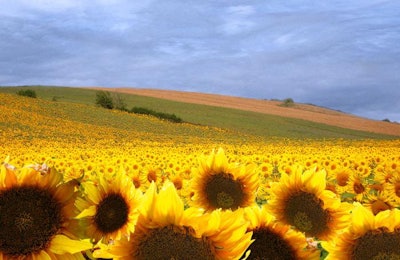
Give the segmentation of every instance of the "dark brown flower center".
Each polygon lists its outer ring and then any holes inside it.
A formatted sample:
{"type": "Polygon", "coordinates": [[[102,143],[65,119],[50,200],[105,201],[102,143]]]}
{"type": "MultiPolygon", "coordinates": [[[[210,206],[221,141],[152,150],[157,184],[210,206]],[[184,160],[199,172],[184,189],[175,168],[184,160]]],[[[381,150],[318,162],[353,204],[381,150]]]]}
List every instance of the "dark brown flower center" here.
{"type": "Polygon", "coordinates": [[[340,186],[346,186],[349,179],[349,174],[345,172],[342,172],[338,173],[336,178],[337,180],[337,184],[340,186]]]}
{"type": "Polygon", "coordinates": [[[374,215],[377,215],[379,212],[391,209],[392,208],[389,204],[382,200],[378,199],[377,200],[371,203],[371,209],[374,215]]]}
{"type": "Polygon", "coordinates": [[[364,192],[365,191],[365,187],[363,186],[361,182],[357,181],[355,181],[353,185],[353,189],[356,194],[360,194],[364,192]]]}
{"type": "Polygon", "coordinates": [[[136,234],[133,239],[137,241],[139,246],[134,254],[136,259],[140,260],[155,259],[153,260],[170,259],[181,259],[200,260],[215,259],[214,255],[207,240],[200,238],[196,238],[191,235],[192,231],[187,227],[179,227],[170,225],[162,228],[153,229],[146,233],[136,234]]]}
{"type": "Polygon", "coordinates": [[[128,220],[129,208],[124,198],[120,194],[116,193],[111,193],[101,200],[102,201],[98,204],[96,214],[94,218],[94,222],[97,227],[102,233],[107,234],[116,231],[127,223],[128,220]]]}
{"type": "Polygon", "coordinates": [[[299,230],[306,233],[307,236],[313,236],[317,237],[328,229],[328,224],[330,220],[330,215],[328,211],[323,209],[323,201],[319,199],[313,194],[305,192],[297,192],[289,197],[287,201],[284,214],[287,222],[291,225],[295,227],[299,230]]]}
{"type": "Polygon", "coordinates": [[[395,193],[397,197],[400,197],[400,183],[395,183],[394,187],[395,185],[395,193]]]}
{"type": "Polygon", "coordinates": [[[174,185],[177,190],[181,190],[183,187],[183,182],[181,178],[176,178],[172,181],[174,185]]]}
{"type": "Polygon", "coordinates": [[[60,230],[63,220],[61,211],[62,205],[56,200],[51,192],[40,187],[32,186],[23,186],[19,187],[13,187],[0,192],[0,252],[11,257],[22,257],[33,253],[37,253],[47,248],[53,236],[60,230]]]}
{"type": "Polygon", "coordinates": [[[357,260],[371,259],[375,260],[388,259],[400,259],[400,231],[396,230],[393,232],[389,232],[388,228],[380,228],[376,230],[369,231],[362,236],[363,237],[358,238],[353,248],[352,259],[357,260]]]}
{"type": "Polygon", "coordinates": [[[250,245],[249,249],[251,252],[247,259],[262,260],[285,260],[296,259],[296,254],[292,246],[287,242],[278,234],[266,227],[264,227],[253,230],[253,234],[252,238],[256,240],[250,245]]]}
{"type": "Polygon", "coordinates": [[[150,183],[152,182],[156,182],[157,180],[157,176],[156,172],[151,170],[151,171],[148,172],[147,177],[147,178],[150,183]]]}
{"type": "Polygon", "coordinates": [[[233,174],[223,173],[212,175],[206,182],[205,185],[205,195],[212,209],[216,209],[218,208],[235,210],[243,205],[246,198],[246,194],[244,193],[244,189],[243,184],[239,181],[233,179],[233,174]]]}

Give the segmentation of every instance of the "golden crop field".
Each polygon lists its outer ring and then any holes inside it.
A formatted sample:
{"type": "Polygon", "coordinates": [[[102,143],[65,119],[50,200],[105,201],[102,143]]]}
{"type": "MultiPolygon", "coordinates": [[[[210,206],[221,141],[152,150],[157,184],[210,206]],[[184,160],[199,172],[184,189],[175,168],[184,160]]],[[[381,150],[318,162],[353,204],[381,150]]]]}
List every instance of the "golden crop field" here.
{"type": "Polygon", "coordinates": [[[313,140],[267,139],[210,127],[187,124],[175,124],[148,117],[76,104],[31,99],[0,93],[0,163],[0,259],[239,259],[345,259],[400,259],[400,140],[313,140]]]}

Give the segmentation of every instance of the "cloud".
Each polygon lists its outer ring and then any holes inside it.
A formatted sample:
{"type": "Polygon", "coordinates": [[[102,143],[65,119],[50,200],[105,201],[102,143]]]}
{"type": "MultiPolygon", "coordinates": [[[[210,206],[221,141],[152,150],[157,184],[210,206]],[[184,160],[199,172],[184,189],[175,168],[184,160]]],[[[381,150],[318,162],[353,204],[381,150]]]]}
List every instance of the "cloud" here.
{"type": "Polygon", "coordinates": [[[220,27],[223,33],[229,35],[241,34],[242,33],[251,30],[255,25],[253,21],[252,22],[251,17],[255,12],[254,7],[249,5],[238,5],[234,6],[229,6],[224,10],[223,21],[222,25],[220,27]]]}
{"type": "Polygon", "coordinates": [[[397,46],[400,39],[399,17],[400,3],[393,1],[311,1],[252,1],[244,3],[237,1],[203,1],[147,0],[133,2],[128,0],[100,1],[25,1],[0,1],[0,85],[33,84],[127,86],[176,89],[236,95],[259,98],[292,98],[296,101],[313,103],[376,119],[389,118],[400,122],[399,90],[400,50],[397,46]]]}

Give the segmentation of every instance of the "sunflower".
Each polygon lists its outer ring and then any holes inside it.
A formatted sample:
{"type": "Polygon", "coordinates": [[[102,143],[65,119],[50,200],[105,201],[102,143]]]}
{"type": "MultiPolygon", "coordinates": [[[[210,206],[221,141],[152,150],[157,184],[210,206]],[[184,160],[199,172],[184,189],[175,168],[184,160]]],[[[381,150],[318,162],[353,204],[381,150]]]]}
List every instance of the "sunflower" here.
{"type": "Polygon", "coordinates": [[[167,181],[159,193],[156,192],[156,184],[152,183],[146,193],[140,211],[140,215],[134,233],[128,238],[123,238],[108,245],[101,245],[100,249],[94,252],[95,257],[122,259],[225,259],[239,259],[251,243],[251,232],[247,232],[247,223],[244,219],[242,209],[234,212],[217,210],[210,213],[205,213],[199,208],[189,208],[184,211],[184,206],[173,184],[167,181]]]}
{"type": "Polygon", "coordinates": [[[291,229],[289,225],[284,225],[276,221],[276,219],[267,211],[265,206],[260,207],[258,206],[244,208],[245,217],[249,222],[248,231],[252,231],[253,235],[252,237],[255,241],[251,244],[249,248],[251,252],[247,259],[277,259],[275,260],[284,259],[319,259],[320,251],[314,248],[308,248],[307,240],[303,233],[291,229]]]}
{"type": "Polygon", "coordinates": [[[123,236],[129,236],[134,230],[138,215],[138,208],[142,197],[142,193],[139,189],[135,189],[134,184],[128,176],[122,173],[112,175],[112,181],[106,174],[95,183],[88,181],[82,183],[83,195],[76,200],[76,205],[80,213],[77,218],[81,220],[81,230],[85,230],[85,234],[82,235],[91,239],[95,243],[103,239],[106,243],[111,239],[119,239],[123,236]]]}
{"type": "Polygon", "coordinates": [[[227,209],[235,210],[241,207],[246,207],[255,204],[256,193],[259,183],[258,175],[254,165],[242,165],[240,166],[229,164],[223,149],[220,148],[216,154],[214,150],[209,156],[209,157],[202,160],[199,167],[193,170],[194,176],[191,185],[191,189],[194,193],[192,200],[193,206],[199,207],[211,211],[220,208],[224,210],[227,209]]]}
{"type": "Polygon", "coordinates": [[[369,193],[370,189],[369,181],[366,177],[361,174],[357,172],[353,172],[353,173],[350,177],[346,187],[348,193],[353,194],[353,200],[361,202],[364,196],[369,193]]]}
{"type": "Polygon", "coordinates": [[[345,260],[350,259],[360,260],[367,259],[400,259],[400,211],[397,209],[383,211],[374,216],[372,212],[359,203],[355,203],[355,208],[352,213],[352,219],[350,223],[350,227],[333,241],[329,242],[322,242],[322,247],[328,251],[329,253],[326,260],[333,259],[341,259],[345,260]]]}
{"type": "Polygon", "coordinates": [[[395,200],[391,194],[385,190],[384,190],[373,193],[370,193],[365,196],[363,201],[362,203],[366,208],[370,209],[373,214],[376,215],[381,211],[390,210],[394,208],[395,200]]]}
{"type": "Polygon", "coordinates": [[[329,174],[328,173],[327,179],[328,181],[335,184],[335,188],[338,194],[342,194],[348,191],[348,183],[353,172],[349,169],[344,167],[340,167],[333,171],[329,174]]]}
{"type": "Polygon", "coordinates": [[[144,188],[147,189],[152,182],[155,182],[159,188],[161,186],[164,180],[163,175],[163,170],[159,167],[151,166],[147,166],[149,167],[144,168],[142,172],[140,173],[143,174],[145,176],[147,181],[144,188]]]}
{"type": "Polygon", "coordinates": [[[386,191],[392,196],[395,201],[395,206],[398,207],[400,206],[400,175],[396,175],[391,178],[389,183],[387,183],[385,187],[385,191],[386,191]]]}
{"type": "Polygon", "coordinates": [[[75,211],[74,204],[76,194],[74,185],[62,182],[62,175],[53,169],[51,169],[45,173],[39,172],[32,168],[23,168],[19,170],[14,168],[1,165],[0,176],[0,259],[83,259],[81,252],[88,249],[93,245],[88,241],[78,241],[70,225],[75,211]]]}
{"type": "Polygon", "coordinates": [[[374,172],[374,178],[375,182],[380,183],[390,183],[392,178],[398,175],[398,174],[387,168],[388,167],[377,167],[375,171],[374,172]]]}
{"type": "Polygon", "coordinates": [[[147,180],[146,176],[145,176],[138,171],[128,171],[127,174],[130,178],[134,185],[136,189],[139,189],[143,191],[144,192],[147,188],[146,186],[147,180]]]}
{"type": "Polygon", "coordinates": [[[326,174],[324,170],[318,171],[312,169],[304,171],[302,167],[293,167],[293,171],[290,175],[282,174],[280,182],[271,183],[271,198],[267,203],[269,211],[281,222],[295,227],[298,231],[305,232],[306,236],[315,237],[321,239],[328,240],[334,236],[337,231],[346,227],[350,209],[347,203],[342,203],[337,195],[326,189],[326,174]]]}

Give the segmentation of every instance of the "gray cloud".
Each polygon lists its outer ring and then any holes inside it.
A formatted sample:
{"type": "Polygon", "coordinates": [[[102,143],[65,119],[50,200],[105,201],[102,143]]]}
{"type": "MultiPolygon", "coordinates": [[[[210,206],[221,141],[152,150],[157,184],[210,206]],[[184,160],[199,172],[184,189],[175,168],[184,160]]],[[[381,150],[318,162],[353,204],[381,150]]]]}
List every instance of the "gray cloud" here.
{"type": "Polygon", "coordinates": [[[119,0],[90,2],[66,0],[56,1],[5,1],[0,1],[0,85],[19,85],[23,84],[129,86],[186,90],[236,95],[259,98],[283,98],[292,97],[295,101],[318,104],[369,118],[381,120],[385,118],[400,121],[399,85],[400,53],[400,4],[396,1],[293,1],[197,1],[157,0],[137,1],[119,0]]]}

